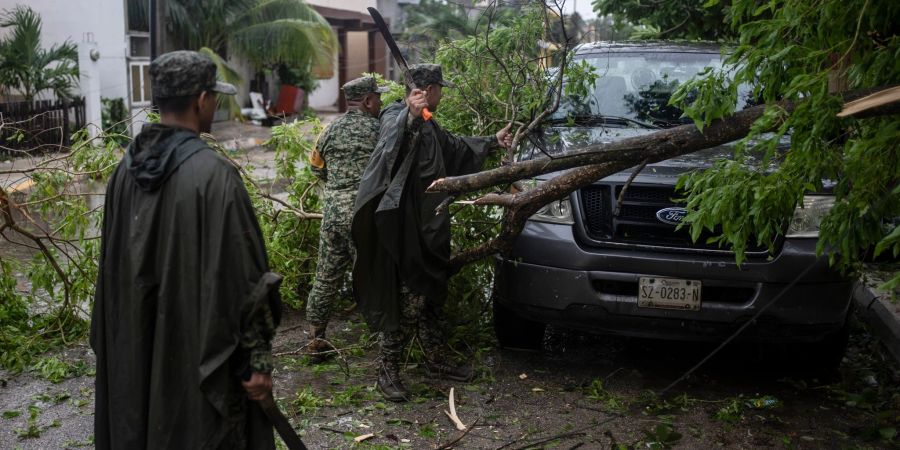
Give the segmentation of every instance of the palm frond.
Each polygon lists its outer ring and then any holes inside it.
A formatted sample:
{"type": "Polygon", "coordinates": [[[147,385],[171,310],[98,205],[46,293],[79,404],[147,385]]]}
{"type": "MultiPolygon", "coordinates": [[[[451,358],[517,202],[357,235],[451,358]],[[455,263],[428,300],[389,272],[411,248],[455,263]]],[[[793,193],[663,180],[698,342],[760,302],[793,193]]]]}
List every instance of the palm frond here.
{"type": "Polygon", "coordinates": [[[335,33],[328,23],[314,22],[298,19],[280,19],[251,25],[235,31],[231,37],[232,48],[257,66],[272,67],[278,64],[284,64],[296,67],[308,67],[323,64],[332,64],[333,57],[339,47],[335,33]]]}
{"type": "Polygon", "coordinates": [[[168,0],[168,28],[175,39],[176,45],[182,48],[197,49],[201,47],[209,47],[217,51],[224,51],[224,46],[231,31],[234,27],[232,21],[257,4],[259,0],[168,0]]]}
{"type": "MultiPolygon", "coordinates": [[[[236,86],[241,84],[243,80],[239,73],[226,62],[223,58],[210,48],[206,47],[202,47],[198,51],[207,56],[213,61],[217,68],[217,76],[218,80],[224,82],[232,84],[236,86]]],[[[232,115],[236,117],[241,117],[240,112],[240,107],[235,97],[231,95],[218,95],[217,100],[218,108],[227,108],[232,115]]]]}
{"type": "Polygon", "coordinates": [[[2,43],[3,62],[0,66],[0,77],[6,85],[6,90],[13,89],[18,90],[29,102],[43,92],[49,90],[59,97],[69,97],[69,91],[76,83],[79,72],[77,66],[77,50],[74,44],[69,41],[53,46],[48,50],[41,48],[41,38],[42,24],[40,16],[28,6],[19,5],[11,11],[5,11],[0,22],[0,27],[11,29],[2,43]]]}
{"type": "Polygon", "coordinates": [[[195,48],[189,44],[200,40],[200,34],[198,27],[198,22],[191,17],[191,12],[183,1],[174,0],[168,2],[166,11],[167,29],[174,39],[174,40],[182,45],[186,45],[190,48],[195,48]]]}
{"type": "Polygon", "coordinates": [[[127,0],[127,12],[128,28],[133,31],[149,31],[149,0],[127,0]]]}
{"type": "Polygon", "coordinates": [[[303,0],[262,0],[257,3],[240,14],[232,21],[232,25],[237,29],[268,22],[284,19],[294,19],[322,25],[329,26],[328,21],[303,0]]]}

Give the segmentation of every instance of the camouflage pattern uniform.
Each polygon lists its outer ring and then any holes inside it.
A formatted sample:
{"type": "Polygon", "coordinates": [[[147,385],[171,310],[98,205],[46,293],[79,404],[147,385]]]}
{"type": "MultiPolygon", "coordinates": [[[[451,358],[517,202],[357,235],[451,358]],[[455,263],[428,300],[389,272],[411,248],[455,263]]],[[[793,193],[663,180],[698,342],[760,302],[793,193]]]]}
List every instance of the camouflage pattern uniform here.
{"type": "MultiPolygon", "coordinates": [[[[313,159],[318,156],[325,166],[316,168],[316,161],[311,161],[314,173],[325,182],[323,201],[323,217],[320,229],[319,253],[315,281],[307,301],[307,320],[314,326],[325,326],[328,322],[345,273],[352,262],[352,240],[350,232],[354,204],[361,177],[366,168],[370,156],[377,142],[379,133],[379,119],[357,110],[350,110],[327,127],[319,137],[313,159]]],[[[342,88],[348,101],[358,100],[370,93],[381,93],[387,89],[378,87],[374,78],[364,77],[346,83],[342,88]]]]}
{"type": "Polygon", "coordinates": [[[248,352],[248,364],[250,369],[255,372],[262,373],[271,373],[274,367],[273,359],[271,349],[272,347],[271,342],[275,335],[276,329],[271,309],[266,306],[262,306],[258,315],[252,318],[248,329],[243,332],[240,338],[240,347],[248,352]]]}
{"type": "Polygon", "coordinates": [[[443,343],[443,334],[440,326],[439,315],[434,306],[427,303],[425,296],[411,292],[406,286],[401,287],[400,326],[395,332],[381,332],[381,351],[380,356],[384,365],[390,370],[399,371],[400,363],[405,361],[404,353],[408,344],[417,338],[422,347],[423,352],[427,360],[431,361],[439,359],[438,355],[446,353],[443,343]]]}

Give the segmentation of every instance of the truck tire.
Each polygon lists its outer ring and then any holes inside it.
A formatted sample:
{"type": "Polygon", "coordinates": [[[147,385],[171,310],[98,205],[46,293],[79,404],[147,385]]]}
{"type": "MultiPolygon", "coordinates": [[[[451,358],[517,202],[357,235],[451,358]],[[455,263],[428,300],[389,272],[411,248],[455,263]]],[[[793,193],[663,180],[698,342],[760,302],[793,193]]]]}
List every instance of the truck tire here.
{"type": "Polygon", "coordinates": [[[495,297],[493,302],[493,314],[495,334],[501,347],[506,348],[512,348],[532,350],[537,350],[541,348],[545,330],[546,324],[529,320],[521,317],[511,310],[498,302],[495,297]]]}

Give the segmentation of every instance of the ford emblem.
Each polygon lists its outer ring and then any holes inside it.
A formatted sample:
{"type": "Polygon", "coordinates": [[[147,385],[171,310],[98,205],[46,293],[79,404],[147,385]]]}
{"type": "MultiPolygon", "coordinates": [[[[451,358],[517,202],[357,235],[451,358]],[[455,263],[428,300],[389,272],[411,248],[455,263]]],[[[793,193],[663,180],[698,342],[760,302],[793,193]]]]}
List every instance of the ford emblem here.
{"type": "Polygon", "coordinates": [[[669,207],[657,211],[656,216],[659,221],[668,224],[675,225],[679,225],[687,214],[686,209],[681,207],[669,207]]]}

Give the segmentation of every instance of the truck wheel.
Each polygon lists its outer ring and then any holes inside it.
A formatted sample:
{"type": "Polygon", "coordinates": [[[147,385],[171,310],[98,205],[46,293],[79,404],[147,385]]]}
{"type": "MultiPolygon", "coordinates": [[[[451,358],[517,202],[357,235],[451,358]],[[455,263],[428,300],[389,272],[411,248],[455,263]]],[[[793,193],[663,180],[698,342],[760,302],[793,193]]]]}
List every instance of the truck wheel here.
{"type": "Polygon", "coordinates": [[[495,334],[501,347],[508,348],[515,348],[533,350],[540,349],[543,340],[546,324],[525,319],[519,316],[513,311],[499,303],[495,298],[493,302],[493,314],[495,334]]]}

